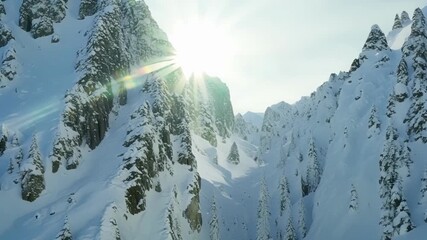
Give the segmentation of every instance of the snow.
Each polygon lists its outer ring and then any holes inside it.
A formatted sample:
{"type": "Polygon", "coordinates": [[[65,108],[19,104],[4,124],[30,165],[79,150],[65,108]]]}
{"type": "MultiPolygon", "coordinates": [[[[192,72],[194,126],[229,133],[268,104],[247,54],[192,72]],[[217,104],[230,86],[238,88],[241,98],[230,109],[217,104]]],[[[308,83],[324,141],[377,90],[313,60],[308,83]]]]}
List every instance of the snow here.
{"type": "MultiPolygon", "coordinates": [[[[188,191],[196,172],[189,172],[189,166],[174,163],[172,176],[166,171],[153,178],[153,186],[157,182],[161,183],[162,192],[156,192],[154,188],[147,192],[147,210],[134,216],[127,212],[123,194],[127,186],[123,181],[123,159],[134,155],[140,145],[127,148],[122,144],[129,139],[128,131],[135,130],[135,134],[153,131],[152,126],[138,126],[141,122],[131,120],[130,115],[147,101],[152,103],[153,99],[141,94],[140,85],[128,91],[128,105],[116,106],[110,117],[110,126],[103,141],[93,151],[86,147],[80,148],[82,156],[78,169],[69,171],[61,167],[58,173],[52,174],[49,158],[53,140],[58,131],[71,137],[78,133],[71,131],[67,132],[58,124],[64,107],[64,93],[73,87],[78,77],[75,71],[76,51],[83,48],[87,40],[85,33],[93,23],[93,16],[78,21],[78,2],[69,1],[66,18],[60,23],[55,23],[55,32],[60,38],[59,43],[51,44],[51,36],[34,39],[16,25],[18,5],[8,0],[5,4],[8,14],[3,18],[15,37],[13,44],[19,64],[17,77],[0,91],[0,96],[8,101],[0,101],[2,132],[18,136],[20,146],[9,143],[4,155],[0,157],[0,239],[54,239],[63,227],[66,217],[74,239],[114,239],[116,221],[122,239],[168,239],[167,217],[173,207],[174,224],[180,226],[183,239],[209,239],[212,198],[216,201],[219,239],[255,239],[257,235],[258,209],[261,178],[265,179],[269,212],[263,225],[268,226],[271,237],[275,240],[278,233],[286,234],[288,219],[292,219],[297,237],[303,234],[297,223],[301,217],[299,212],[303,208],[307,235],[304,239],[379,239],[384,229],[379,225],[382,202],[379,196],[379,159],[384,147],[386,129],[393,123],[403,140],[408,128],[403,123],[410,104],[408,99],[398,104],[391,120],[386,115],[390,94],[400,95],[411,91],[401,83],[396,84],[396,70],[402,56],[400,49],[410,33],[410,24],[401,29],[390,32],[387,38],[391,51],[369,52],[361,67],[349,75],[345,73],[334,75],[313,94],[292,105],[281,102],[271,107],[263,114],[250,112],[243,115],[245,121],[257,127],[261,132],[251,135],[259,141],[241,139],[236,133],[225,139],[216,134],[219,144],[215,147],[194,132],[191,133],[193,153],[197,161],[197,171],[201,177],[200,201],[203,223],[201,233],[192,233],[182,213],[190,201],[188,191]],[[11,175],[7,171],[9,161],[22,148],[26,160],[33,133],[37,135],[45,170],[46,189],[36,201],[29,203],[21,199],[20,185],[13,182],[20,177],[16,167],[11,175]],[[309,151],[313,145],[316,151],[316,157],[322,173],[316,190],[302,197],[301,178],[305,178],[311,163],[309,151]],[[280,216],[280,179],[284,176],[288,179],[290,195],[290,209],[280,216]],[[226,161],[233,143],[237,144],[240,160],[237,165],[226,161]],[[368,123],[374,106],[380,128],[370,129],[368,123]],[[357,205],[357,209],[349,209],[350,204],[357,205]]],[[[407,142],[411,150],[411,176],[403,178],[403,191],[416,229],[395,238],[399,240],[424,239],[427,232],[424,216],[427,204],[424,200],[420,205],[420,180],[424,174],[426,150],[425,145],[419,142],[407,142]]],[[[175,152],[181,152],[179,142],[173,139],[175,152]]],[[[135,80],[143,83],[153,76],[149,75],[135,80]]],[[[28,170],[34,167],[24,162],[21,167],[28,170]]],[[[157,117],[155,121],[164,122],[163,118],[157,117]]]]}
{"type": "Polygon", "coordinates": [[[262,126],[263,119],[264,115],[264,113],[260,113],[250,112],[250,111],[243,114],[243,117],[245,121],[251,123],[255,126],[260,129],[262,126]]]}

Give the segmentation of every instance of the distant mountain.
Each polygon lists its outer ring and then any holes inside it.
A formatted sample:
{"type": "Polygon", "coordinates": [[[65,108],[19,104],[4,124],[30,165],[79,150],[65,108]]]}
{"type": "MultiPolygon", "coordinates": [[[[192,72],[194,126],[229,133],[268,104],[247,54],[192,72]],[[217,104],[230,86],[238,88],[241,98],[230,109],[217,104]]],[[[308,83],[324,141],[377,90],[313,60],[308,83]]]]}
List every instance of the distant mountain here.
{"type": "Polygon", "coordinates": [[[247,122],[252,123],[255,127],[259,128],[263,127],[262,126],[263,121],[264,113],[257,113],[248,111],[244,114],[243,115],[244,120],[247,122]]]}
{"type": "Polygon", "coordinates": [[[427,228],[425,214],[427,205],[424,200],[427,132],[426,120],[427,66],[427,28],[424,8],[415,10],[411,20],[405,11],[396,17],[393,29],[387,37],[377,25],[373,26],[359,56],[351,64],[349,71],[334,74],[309,97],[303,98],[294,105],[278,104],[267,109],[261,132],[260,161],[265,163],[266,181],[270,189],[277,189],[281,176],[288,185],[286,193],[275,191],[269,196],[274,205],[269,218],[271,222],[280,222],[279,227],[270,227],[270,234],[277,236],[292,236],[295,230],[298,239],[423,239],[427,228]],[[285,202],[287,214],[283,215],[278,201],[285,202]]]}
{"type": "Polygon", "coordinates": [[[205,75],[201,81],[185,78],[178,67],[167,63],[174,51],[165,33],[160,29],[143,1],[125,0],[18,0],[0,1],[0,125],[0,239],[321,239],[424,239],[427,232],[427,172],[426,168],[427,142],[427,31],[426,20],[427,8],[415,10],[412,19],[405,11],[395,17],[392,31],[386,36],[377,25],[373,26],[359,55],[346,71],[334,74],[311,95],[292,105],[282,102],[271,106],[263,113],[234,114],[227,85],[217,78],[205,75]]]}

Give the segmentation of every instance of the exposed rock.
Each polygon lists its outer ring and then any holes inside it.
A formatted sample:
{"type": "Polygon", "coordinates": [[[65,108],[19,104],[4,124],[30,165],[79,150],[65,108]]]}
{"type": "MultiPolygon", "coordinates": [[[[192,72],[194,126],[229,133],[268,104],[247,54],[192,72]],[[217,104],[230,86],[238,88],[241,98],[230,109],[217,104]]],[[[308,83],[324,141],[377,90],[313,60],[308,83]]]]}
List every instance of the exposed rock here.
{"type": "Polygon", "coordinates": [[[196,231],[200,232],[202,224],[202,216],[200,210],[200,198],[199,200],[201,181],[200,177],[197,173],[193,182],[190,186],[190,190],[189,193],[193,195],[193,196],[190,203],[187,207],[184,213],[185,216],[190,224],[190,228],[194,231],[196,231]]]}
{"type": "Polygon", "coordinates": [[[59,35],[55,34],[54,34],[51,39],[51,43],[57,43],[61,40],[60,39],[59,35]]]}

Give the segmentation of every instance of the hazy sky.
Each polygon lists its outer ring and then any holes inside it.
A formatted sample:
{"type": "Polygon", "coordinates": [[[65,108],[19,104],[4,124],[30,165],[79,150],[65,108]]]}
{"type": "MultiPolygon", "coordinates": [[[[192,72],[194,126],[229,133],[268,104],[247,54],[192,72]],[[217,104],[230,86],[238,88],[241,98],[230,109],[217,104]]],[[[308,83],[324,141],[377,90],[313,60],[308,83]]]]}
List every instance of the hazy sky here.
{"type": "Polygon", "coordinates": [[[220,74],[221,79],[229,86],[235,113],[250,111],[263,112],[268,106],[283,101],[294,103],[304,96],[308,95],[329,78],[330,73],[348,70],[354,58],[358,56],[373,24],[378,24],[386,34],[390,31],[393,24],[395,14],[405,10],[412,16],[415,7],[424,7],[427,3],[423,0],[292,0],[146,0],[154,17],[164,31],[168,34],[173,32],[177,22],[184,22],[190,19],[199,18],[207,19],[227,28],[227,34],[235,41],[237,50],[232,65],[228,70],[220,74]]]}

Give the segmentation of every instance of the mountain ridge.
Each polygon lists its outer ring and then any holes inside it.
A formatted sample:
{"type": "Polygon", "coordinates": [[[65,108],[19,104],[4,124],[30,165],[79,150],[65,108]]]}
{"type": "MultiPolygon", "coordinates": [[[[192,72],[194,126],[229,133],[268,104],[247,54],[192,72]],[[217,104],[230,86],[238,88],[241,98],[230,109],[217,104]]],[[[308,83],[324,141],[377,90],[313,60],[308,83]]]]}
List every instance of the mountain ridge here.
{"type": "Polygon", "coordinates": [[[333,75],[312,94],[291,105],[282,102],[269,107],[264,114],[262,125],[239,114],[234,116],[228,87],[216,77],[205,76],[201,81],[194,78],[185,81],[181,71],[170,65],[151,71],[143,71],[138,67],[169,59],[173,48],[150,14],[148,7],[143,1],[106,0],[73,2],[56,1],[63,16],[56,18],[58,9],[45,9],[48,0],[40,1],[40,6],[28,8],[35,0],[9,1],[0,2],[7,13],[0,18],[13,36],[0,50],[4,51],[3,66],[12,66],[8,61],[15,61],[21,65],[4,76],[15,76],[0,91],[1,96],[11,102],[0,102],[2,128],[0,138],[0,208],[5,217],[0,223],[0,239],[69,239],[70,235],[76,239],[300,239],[420,239],[427,230],[425,219],[426,203],[421,196],[425,164],[425,91],[423,70],[426,62],[427,27],[425,21],[426,8],[416,10],[412,20],[403,13],[387,37],[377,25],[373,26],[361,53],[349,67],[349,71],[333,75]],[[49,59],[62,54],[67,59],[62,62],[49,59]],[[64,46],[69,46],[58,55],[53,53],[64,46]],[[43,61],[31,61],[40,57],[43,61]]]}

